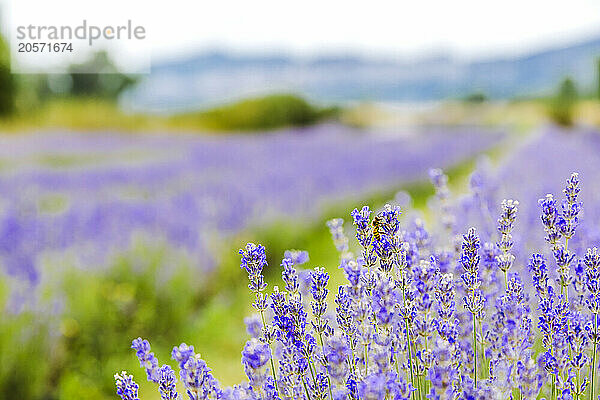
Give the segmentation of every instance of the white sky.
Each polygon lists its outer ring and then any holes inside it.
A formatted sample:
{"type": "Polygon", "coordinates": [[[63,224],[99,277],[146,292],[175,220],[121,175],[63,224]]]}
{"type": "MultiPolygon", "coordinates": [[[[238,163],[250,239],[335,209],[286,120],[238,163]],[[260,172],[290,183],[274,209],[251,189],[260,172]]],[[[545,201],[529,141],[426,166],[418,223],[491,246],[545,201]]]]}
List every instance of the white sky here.
{"type": "MultiPolygon", "coordinates": [[[[398,0],[392,1],[374,0],[293,0],[171,0],[167,1],[143,0],[0,0],[0,5],[5,6],[12,2],[30,3],[31,16],[49,23],[62,23],[66,20],[76,23],[84,18],[109,22],[116,19],[138,20],[148,27],[148,37],[154,60],[204,49],[224,48],[237,51],[285,52],[302,55],[318,54],[331,50],[402,56],[435,51],[453,52],[466,57],[521,53],[533,48],[545,47],[577,40],[600,33],[600,0],[506,0],[502,1],[466,0],[398,0]]],[[[8,13],[4,11],[3,25],[7,24],[8,13]]]]}

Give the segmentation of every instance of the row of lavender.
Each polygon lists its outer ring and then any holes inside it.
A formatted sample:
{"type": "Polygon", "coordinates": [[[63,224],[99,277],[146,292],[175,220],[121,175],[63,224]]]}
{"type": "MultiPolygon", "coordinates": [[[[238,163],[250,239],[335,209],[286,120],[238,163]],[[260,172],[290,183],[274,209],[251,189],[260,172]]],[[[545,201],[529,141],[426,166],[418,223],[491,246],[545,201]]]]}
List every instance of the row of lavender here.
{"type": "Polygon", "coordinates": [[[0,263],[7,272],[33,283],[38,280],[38,265],[42,256],[62,257],[68,253],[83,265],[99,265],[107,253],[118,251],[129,245],[132,234],[140,232],[196,254],[202,252],[203,268],[211,264],[207,241],[210,233],[226,234],[236,232],[257,221],[265,222],[269,215],[303,213],[313,210],[326,199],[340,197],[350,192],[363,193],[389,185],[422,178],[430,163],[450,166],[500,142],[502,134],[469,130],[433,132],[410,136],[396,136],[380,132],[361,132],[335,125],[325,125],[311,128],[261,135],[234,135],[224,136],[83,134],[46,133],[39,135],[0,138],[0,263]]]}
{"type": "MultiPolygon", "coordinates": [[[[173,349],[172,357],[180,367],[180,378],[190,399],[514,399],[600,399],[597,382],[600,302],[600,256],[598,236],[594,230],[600,205],[597,200],[598,134],[594,132],[563,132],[548,130],[518,151],[497,174],[473,173],[471,194],[455,199],[448,189],[446,176],[439,170],[430,171],[438,202],[432,203],[435,224],[427,228],[419,218],[403,220],[398,206],[388,205],[375,214],[368,206],[352,211],[353,229],[358,246],[349,240],[343,219],[328,221],[347,281],[330,295],[329,274],[322,268],[313,269],[306,280],[298,266],[307,256],[287,252],[281,264],[285,288],[274,288],[269,295],[262,273],[266,265],[265,248],[251,243],[241,250],[241,267],[247,272],[257,314],[249,326],[250,339],[242,351],[242,364],[249,381],[230,388],[222,388],[201,356],[185,343],[173,349]],[[582,173],[565,174],[566,182],[554,173],[575,166],[582,166],[582,173]],[[518,200],[495,200],[505,191],[525,195],[518,200]],[[562,188],[549,194],[542,190],[552,181],[563,182],[562,188]],[[329,306],[329,297],[334,296],[335,308],[329,306]]],[[[177,399],[175,372],[167,364],[160,366],[147,341],[137,338],[132,345],[149,380],[157,383],[162,399],[177,399]]],[[[124,400],[138,399],[138,388],[130,374],[116,374],[117,392],[124,400]]]]}
{"type": "MultiPolygon", "coordinates": [[[[541,249],[544,242],[540,235],[539,212],[538,202],[548,194],[561,192],[561,177],[568,177],[572,171],[577,171],[586,188],[581,195],[581,201],[585,206],[581,212],[578,234],[570,240],[569,247],[580,253],[600,242],[600,186],[600,134],[595,130],[582,128],[578,130],[566,131],[553,127],[548,127],[531,136],[517,151],[511,153],[496,170],[486,160],[482,160],[472,175],[470,181],[470,194],[457,197],[452,206],[458,229],[463,232],[471,226],[477,227],[485,241],[490,241],[496,234],[496,219],[502,199],[508,198],[517,199],[520,203],[520,217],[516,223],[514,255],[520,265],[526,265],[528,254],[535,249],[541,249]]],[[[561,199],[552,197],[561,208],[561,199]]]]}

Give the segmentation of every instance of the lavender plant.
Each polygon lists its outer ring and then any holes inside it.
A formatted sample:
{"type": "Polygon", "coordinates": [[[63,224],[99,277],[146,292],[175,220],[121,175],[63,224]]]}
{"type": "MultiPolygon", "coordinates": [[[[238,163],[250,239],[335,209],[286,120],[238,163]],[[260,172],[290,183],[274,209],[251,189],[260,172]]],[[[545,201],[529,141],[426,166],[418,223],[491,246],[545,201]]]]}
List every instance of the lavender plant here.
{"type": "MultiPolygon", "coordinates": [[[[330,275],[320,266],[309,272],[308,292],[301,289],[298,267],[308,256],[298,251],[287,252],[281,264],[284,289],[274,287],[269,296],[262,272],[266,264],[265,248],[251,243],[240,251],[242,267],[248,272],[250,290],[260,319],[248,319],[250,337],[241,354],[248,381],[229,388],[222,388],[193,347],[183,344],[173,350],[173,359],[179,364],[181,380],[190,399],[414,399],[536,399],[542,396],[554,400],[596,398],[600,303],[600,253],[595,246],[578,255],[577,248],[569,249],[569,240],[574,240],[582,209],[578,197],[581,190],[578,175],[574,173],[566,184],[564,201],[560,211],[552,194],[541,199],[541,223],[550,252],[544,246],[524,260],[513,253],[517,200],[500,201],[499,240],[483,244],[473,226],[463,235],[461,246],[448,247],[454,228],[445,222],[439,232],[426,230],[422,220],[403,221],[399,207],[388,204],[378,211],[366,206],[351,212],[357,243],[351,243],[341,218],[327,222],[346,280],[338,286],[333,299],[329,298],[330,275]],[[493,267],[504,272],[505,291],[498,290],[487,281],[485,271],[493,267]],[[545,253],[550,253],[556,268],[552,268],[545,253]]],[[[147,341],[137,338],[132,345],[149,380],[157,383],[162,399],[179,398],[174,389],[174,372],[166,365],[159,367],[147,341]]],[[[137,398],[137,388],[129,374],[116,375],[117,393],[124,399],[137,398]]],[[[451,215],[459,213],[448,197],[440,172],[433,173],[434,181],[443,191],[445,221],[459,220],[451,215]]]]}

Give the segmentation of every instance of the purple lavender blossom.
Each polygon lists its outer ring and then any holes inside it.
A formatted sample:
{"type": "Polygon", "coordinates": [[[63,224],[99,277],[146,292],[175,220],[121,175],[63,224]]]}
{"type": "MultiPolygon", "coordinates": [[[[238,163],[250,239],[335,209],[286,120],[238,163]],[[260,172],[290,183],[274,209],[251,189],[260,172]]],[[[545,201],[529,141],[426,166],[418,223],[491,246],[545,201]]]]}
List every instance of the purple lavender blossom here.
{"type": "Polygon", "coordinates": [[[284,258],[290,259],[294,265],[300,265],[305,263],[309,261],[309,256],[307,251],[297,250],[286,250],[284,253],[284,258]]]}
{"type": "Polygon", "coordinates": [[[138,392],[139,386],[134,381],[132,375],[128,375],[126,371],[123,371],[119,374],[115,374],[114,376],[116,383],[117,391],[117,395],[119,395],[122,400],[139,400],[138,396],[138,392]]]}
{"type": "Polygon", "coordinates": [[[253,338],[258,338],[261,334],[263,326],[259,315],[254,314],[254,315],[244,318],[244,322],[246,326],[246,332],[253,338]]]}
{"type": "Polygon", "coordinates": [[[456,307],[455,306],[455,297],[454,278],[451,273],[441,275],[435,291],[435,296],[437,303],[438,318],[436,322],[438,332],[441,338],[451,343],[455,342],[457,338],[457,326],[459,321],[455,316],[456,307]]]}
{"type": "Polygon", "coordinates": [[[248,366],[254,370],[258,369],[265,365],[271,358],[271,351],[268,345],[254,338],[247,342],[242,353],[242,363],[248,366]]]}
{"type": "Polygon", "coordinates": [[[539,205],[541,208],[541,220],[547,235],[545,238],[548,243],[553,247],[555,247],[562,236],[558,226],[559,216],[556,201],[551,194],[547,194],[545,198],[539,200],[539,205]]]}
{"type": "Polygon", "coordinates": [[[588,299],[586,299],[586,303],[591,314],[593,314],[595,318],[594,324],[597,325],[597,316],[600,312],[600,253],[597,248],[589,249],[588,250],[583,260],[585,267],[585,275],[586,287],[589,294],[588,299]]]}
{"type": "Polygon", "coordinates": [[[324,351],[324,355],[327,362],[326,365],[327,371],[334,385],[344,387],[347,377],[350,372],[349,363],[351,366],[351,350],[345,337],[338,335],[329,336],[324,351]]]}
{"type": "Polygon", "coordinates": [[[266,371],[264,367],[271,359],[271,350],[269,345],[260,341],[253,337],[251,340],[247,342],[242,352],[242,364],[244,367],[251,387],[255,392],[256,394],[264,396],[267,392],[273,390],[268,388],[268,371],[266,371]]]}
{"type": "Polygon", "coordinates": [[[478,269],[480,260],[480,256],[478,253],[480,246],[480,241],[474,228],[471,228],[467,234],[463,236],[462,253],[460,261],[464,271],[461,277],[463,284],[467,291],[467,296],[463,297],[465,308],[475,316],[481,312],[484,306],[484,299],[479,288],[481,282],[478,269]]]}
{"type": "Polygon", "coordinates": [[[151,350],[150,345],[148,341],[141,338],[137,338],[132,341],[131,347],[136,351],[136,355],[140,363],[140,367],[144,368],[147,374],[147,378],[149,381],[158,382],[158,361],[151,350]]]}
{"type": "Polygon", "coordinates": [[[257,293],[264,290],[266,286],[262,272],[264,268],[267,264],[265,250],[264,246],[260,245],[256,245],[253,243],[248,243],[244,249],[240,249],[239,253],[241,256],[241,268],[247,271],[250,282],[249,286],[250,290],[257,293]]]}
{"type": "Polygon", "coordinates": [[[349,251],[348,239],[344,232],[343,226],[344,220],[340,218],[335,218],[327,221],[327,226],[330,232],[336,248],[339,253],[343,255],[349,251]]]}
{"type": "Polygon", "coordinates": [[[452,342],[438,339],[434,343],[434,352],[435,362],[428,372],[428,378],[431,383],[431,388],[427,398],[434,400],[440,400],[453,398],[459,389],[458,384],[459,379],[457,366],[458,362],[456,347],[452,342]]]}
{"type": "Polygon", "coordinates": [[[185,387],[190,400],[203,400],[208,399],[212,396],[218,396],[221,390],[217,381],[212,375],[211,370],[206,364],[206,362],[199,357],[201,356],[197,354],[194,356],[189,358],[180,372],[180,377],[185,387]]]}
{"type": "Polygon", "coordinates": [[[437,198],[440,204],[441,220],[443,226],[450,234],[454,233],[456,222],[456,218],[451,209],[450,200],[450,192],[448,186],[448,178],[441,169],[429,169],[429,175],[430,179],[435,189],[437,198]]]}
{"type": "Polygon", "coordinates": [[[502,200],[502,212],[498,221],[498,230],[501,235],[501,239],[497,242],[497,246],[501,253],[496,258],[498,268],[504,273],[506,287],[508,287],[508,280],[507,275],[516,257],[511,252],[514,242],[513,244],[512,232],[513,230],[519,203],[517,200],[502,200]]]}
{"type": "Polygon", "coordinates": [[[311,279],[312,283],[311,288],[311,293],[313,300],[311,304],[312,308],[312,312],[315,319],[312,323],[313,329],[319,337],[322,345],[323,346],[322,334],[331,335],[332,330],[327,319],[323,318],[327,309],[326,297],[329,291],[327,287],[329,279],[329,274],[325,272],[324,268],[317,267],[314,271],[311,271],[311,279]]]}
{"type": "Polygon", "coordinates": [[[578,201],[578,198],[580,190],[580,182],[578,173],[573,173],[567,181],[566,187],[562,190],[565,195],[565,200],[561,203],[562,211],[558,224],[562,235],[567,241],[573,237],[576,229],[579,224],[579,217],[582,207],[582,203],[578,201]]]}
{"type": "Polygon", "coordinates": [[[291,294],[294,295],[298,293],[300,288],[299,283],[299,279],[297,271],[294,263],[291,259],[286,257],[282,261],[281,265],[283,268],[282,274],[282,278],[286,285],[285,290],[291,294]]]}
{"type": "Polygon", "coordinates": [[[373,232],[372,228],[370,224],[370,216],[372,212],[368,206],[363,206],[361,210],[355,209],[351,212],[356,230],[356,237],[358,241],[364,248],[368,248],[371,244],[373,237],[373,232]]]}
{"type": "Polygon", "coordinates": [[[162,400],[177,400],[179,396],[176,390],[176,384],[177,380],[175,376],[175,373],[169,365],[163,365],[158,372],[158,382],[160,395],[162,400]]]}
{"type": "MultiPolygon", "coordinates": [[[[260,284],[254,285],[258,303],[270,305],[270,310],[258,307],[264,329],[247,343],[242,353],[242,360],[249,382],[222,391],[205,362],[186,345],[174,349],[172,357],[182,364],[181,379],[193,400],[209,396],[226,398],[297,399],[439,399],[537,398],[568,399],[587,398],[594,390],[600,304],[600,254],[594,247],[583,254],[578,238],[584,234],[568,235],[575,230],[564,229],[565,208],[559,213],[553,197],[542,199],[542,217],[556,270],[549,268],[546,252],[526,253],[528,245],[518,231],[524,224],[515,224],[517,202],[505,201],[498,225],[500,239],[483,244],[473,227],[464,236],[458,252],[447,249],[448,239],[412,220],[403,225],[397,209],[387,205],[372,218],[370,208],[353,211],[361,257],[340,257],[340,265],[349,281],[338,288],[335,298],[335,320],[327,315],[328,275],[321,267],[309,273],[310,295],[300,290],[300,280],[293,259],[284,257],[282,272],[285,292],[275,286],[270,296],[266,296],[262,268],[266,263],[264,250],[252,245],[242,252],[242,267],[260,284]],[[496,269],[506,272],[505,291],[498,290],[490,279],[496,269]],[[456,297],[463,299],[465,312],[456,309],[456,297]],[[526,258],[529,278],[524,277],[522,267],[526,258]],[[556,241],[549,240],[552,225],[556,230],[556,241]],[[463,269],[460,279],[455,279],[457,269],[463,269]],[[308,306],[314,317],[309,325],[308,306]],[[514,255],[508,263],[502,255],[514,255]],[[306,297],[313,297],[310,307],[306,297]]],[[[138,338],[136,346],[143,367],[151,366],[149,345],[138,338]]],[[[578,202],[579,185],[575,174],[565,190],[567,202],[578,202]]],[[[487,186],[482,184],[478,195],[487,202],[487,186]]],[[[539,222],[538,210],[530,207],[532,223],[539,222]]],[[[584,221],[570,224],[580,230],[584,221]]],[[[543,248],[544,240],[531,242],[543,248]]]]}
{"type": "Polygon", "coordinates": [[[463,236],[462,253],[460,261],[463,268],[464,272],[461,276],[463,284],[467,293],[463,298],[465,309],[471,313],[472,317],[473,350],[474,388],[477,388],[477,378],[478,380],[477,366],[478,362],[477,357],[477,337],[476,320],[482,318],[481,313],[484,307],[485,300],[479,288],[481,282],[478,270],[480,259],[478,252],[480,247],[480,240],[476,233],[475,229],[471,228],[467,234],[463,236]]]}
{"type": "Polygon", "coordinates": [[[179,347],[174,347],[171,354],[173,360],[177,361],[178,365],[182,370],[188,360],[195,355],[194,350],[194,346],[189,346],[185,343],[181,343],[179,347]]]}
{"type": "Polygon", "coordinates": [[[369,400],[375,400],[382,399],[387,397],[399,400],[409,400],[412,392],[411,386],[405,382],[401,377],[396,377],[394,373],[385,374],[385,373],[380,372],[367,376],[358,386],[358,391],[360,399],[369,400]]]}

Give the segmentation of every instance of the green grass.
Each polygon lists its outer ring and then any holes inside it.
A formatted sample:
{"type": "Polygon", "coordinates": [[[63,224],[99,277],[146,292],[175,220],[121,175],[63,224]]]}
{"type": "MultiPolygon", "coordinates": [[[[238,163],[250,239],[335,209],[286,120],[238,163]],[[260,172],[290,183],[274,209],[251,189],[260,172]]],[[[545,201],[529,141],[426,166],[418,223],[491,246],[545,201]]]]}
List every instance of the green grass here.
{"type": "Polygon", "coordinates": [[[116,103],[106,100],[91,98],[58,98],[50,100],[33,109],[22,110],[9,117],[0,118],[0,131],[17,133],[40,130],[57,130],[62,129],[84,131],[113,130],[131,132],[166,131],[170,130],[183,131],[262,131],[294,126],[304,126],[314,124],[325,119],[336,118],[339,111],[336,107],[323,108],[312,105],[302,98],[294,95],[283,94],[253,98],[209,109],[171,115],[128,113],[122,110],[116,103]]]}
{"type": "Polygon", "coordinates": [[[123,112],[116,103],[97,99],[78,99],[66,98],[64,99],[55,99],[48,101],[33,109],[22,110],[8,118],[0,119],[0,131],[18,133],[41,130],[59,130],[63,129],[81,131],[114,130],[125,131],[135,131],[159,129],[165,126],[164,117],[139,114],[131,114],[123,112]]]}
{"type": "Polygon", "coordinates": [[[210,130],[223,131],[245,131],[268,130],[293,126],[304,126],[314,124],[326,118],[335,117],[338,111],[336,108],[319,108],[312,105],[302,98],[291,94],[280,94],[248,99],[204,111],[180,114],[170,117],[168,123],[175,127],[201,126],[210,130]]]}

